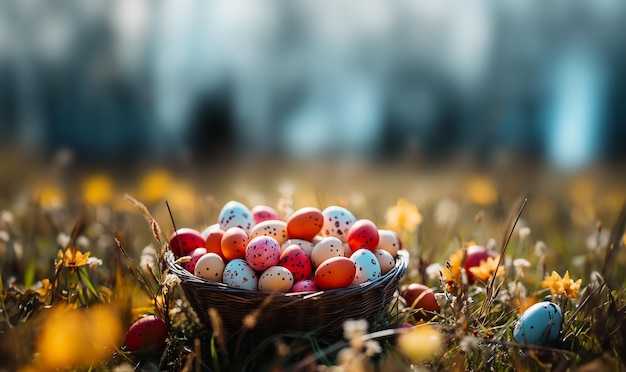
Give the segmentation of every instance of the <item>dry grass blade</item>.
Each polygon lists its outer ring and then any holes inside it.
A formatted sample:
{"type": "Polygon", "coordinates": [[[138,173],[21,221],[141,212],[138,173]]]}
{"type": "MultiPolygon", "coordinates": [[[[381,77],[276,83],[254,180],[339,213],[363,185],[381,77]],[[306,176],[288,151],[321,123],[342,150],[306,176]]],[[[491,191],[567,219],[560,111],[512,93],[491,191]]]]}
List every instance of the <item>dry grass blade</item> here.
{"type": "Polygon", "coordinates": [[[125,193],[124,199],[139,210],[139,211],[150,225],[151,230],[154,237],[161,244],[163,241],[161,237],[163,235],[159,225],[150,213],[146,206],[131,196],[125,193]]]}
{"type": "Polygon", "coordinates": [[[484,302],[480,312],[481,317],[490,306],[494,299],[497,293],[494,294],[494,290],[495,282],[498,270],[503,262],[506,249],[512,236],[517,223],[519,220],[529,198],[525,195],[518,200],[515,208],[513,208],[507,220],[507,227],[505,230],[498,262],[496,267],[488,283],[484,302]]]}
{"type": "Polygon", "coordinates": [[[208,313],[211,325],[213,332],[213,336],[219,345],[226,365],[228,364],[228,350],[224,333],[224,329],[221,318],[218,311],[212,307],[208,309],[208,313]]]}
{"type": "Polygon", "coordinates": [[[152,298],[156,300],[157,296],[153,289],[150,285],[148,281],[141,271],[136,265],[133,261],[128,255],[124,247],[118,238],[114,236],[114,239],[116,246],[122,253],[128,262],[128,266],[131,271],[136,279],[142,284],[144,288],[152,298]]]}
{"type": "Polygon", "coordinates": [[[626,228],[626,203],[625,201],[617,221],[611,232],[609,243],[607,249],[604,263],[602,269],[602,275],[605,279],[606,282],[610,282],[610,277],[612,273],[614,257],[616,253],[616,249],[620,244],[626,228]]]}

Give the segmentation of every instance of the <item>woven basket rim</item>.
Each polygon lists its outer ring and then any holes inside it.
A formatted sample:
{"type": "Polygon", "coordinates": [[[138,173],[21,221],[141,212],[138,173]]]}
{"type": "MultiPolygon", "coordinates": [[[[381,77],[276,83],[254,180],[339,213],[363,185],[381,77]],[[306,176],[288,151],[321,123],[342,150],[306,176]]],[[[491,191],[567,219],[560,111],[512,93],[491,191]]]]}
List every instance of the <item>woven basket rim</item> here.
{"type": "Polygon", "coordinates": [[[314,292],[298,292],[276,293],[230,287],[224,283],[213,281],[196,276],[188,271],[179,264],[175,264],[175,257],[172,251],[167,250],[166,263],[168,270],[174,274],[180,279],[182,284],[191,284],[195,287],[201,286],[203,290],[219,292],[224,290],[231,295],[236,295],[248,299],[263,299],[271,295],[276,299],[292,299],[296,300],[301,299],[305,300],[315,298],[322,298],[337,295],[350,295],[356,292],[367,291],[369,288],[378,286],[384,282],[392,282],[393,279],[402,277],[408,267],[409,254],[407,250],[399,249],[394,267],[384,275],[372,281],[368,281],[357,286],[350,286],[342,288],[326,290],[321,290],[314,292]]]}

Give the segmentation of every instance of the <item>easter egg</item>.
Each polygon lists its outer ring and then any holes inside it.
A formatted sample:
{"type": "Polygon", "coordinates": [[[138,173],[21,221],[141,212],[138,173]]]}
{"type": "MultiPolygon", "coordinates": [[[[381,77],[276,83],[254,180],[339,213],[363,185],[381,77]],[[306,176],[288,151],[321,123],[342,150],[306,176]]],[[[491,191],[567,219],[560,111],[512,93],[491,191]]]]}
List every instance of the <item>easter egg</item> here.
{"type": "Polygon", "coordinates": [[[219,230],[221,229],[218,223],[210,225],[203,230],[202,229],[201,236],[205,239],[206,239],[209,233],[213,232],[211,231],[219,230]]]}
{"type": "Polygon", "coordinates": [[[357,220],[353,214],[346,208],[338,206],[329,206],[322,211],[323,219],[323,226],[321,231],[322,235],[326,237],[330,236],[338,238],[343,242],[347,242],[348,232],[352,226],[357,220]]]}
{"type": "Polygon", "coordinates": [[[312,265],[310,257],[302,247],[292,244],[283,251],[282,252],[280,258],[280,265],[288,269],[292,273],[294,280],[298,281],[310,278],[312,271],[312,265]]]}
{"type": "Polygon", "coordinates": [[[332,257],[344,257],[344,251],[343,244],[339,238],[333,237],[325,237],[320,242],[315,245],[311,254],[311,260],[314,266],[317,267],[324,261],[332,257]]]}
{"type": "Polygon", "coordinates": [[[261,272],[272,266],[275,266],[279,263],[281,252],[280,246],[274,238],[266,236],[259,236],[250,240],[245,250],[245,259],[254,270],[261,272]]]}
{"type": "Polygon", "coordinates": [[[297,245],[303,248],[307,253],[310,256],[312,252],[315,245],[311,242],[307,240],[299,239],[289,239],[282,243],[281,246],[281,250],[285,251],[284,250],[291,245],[297,245]]]}
{"type": "Polygon", "coordinates": [[[225,270],[225,264],[222,258],[218,255],[214,253],[207,253],[199,258],[195,266],[194,275],[209,280],[216,282],[221,282],[223,278],[224,268],[225,270]]]}
{"type": "Polygon", "coordinates": [[[356,273],[352,285],[359,285],[366,282],[375,280],[381,277],[381,267],[375,254],[370,250],[361,248],[353,253],[350,258],[356,264],[356,273]]]}
{"type": "Polygon", "coordinates": [[[249,240],[247,233],[242,229],[238,227],[232,227],[225,231],[220,242],[222,254],[227,260],[231,260],[245,257],[245,250],[249,240]]]}
{"type": "Polygon", "coordinates": [[[235,201],[230,201],[224,205],[219,214],[218,219],[220,228],[225,231],[232,227],[238,227],[243,229],[248,235],[255,223],[252,213],[246,206],[239,202],[235,201]]]}
{"type": "Polygon", "coordinates": [[[160,318],[153,315],[149,315],[134,322],[129,328],[126,334],[124,343],[129,351],[137,353],[150,353],[159,351],[164,346],[167,335],[167,327],[165,322],[160,318]]]}
{"type": "Polygon", "coordinates": [[[526,309],[517,321],[513,331],[513,337],[516,342],[541,346],[547,346],[558,340],[563,321],[563,316],[561,308],[556,304],[548,301],[544,301],[535,304],[526,309]]]}
{"type": "Polygon", "coordinates": [[[200,258],[202,256],[207,253],[206,249],[204,247],[201,247],[194,249],[189,255],[191,259],[187,262],[185,264],[185,269],[191,273],[194,273],[195,267],[197,262],[200,258]]]}
{"type": "Polygon", "coordinates": [[[250,239],[254,238],[258,236],[268,236],[272,237],[277,240],[279,244],[284,243],[287,239],[287,228],[286,222],[278,220],[267,220],[259,223],[253,227],[250,233],[250,239]]]}
{"type": "Polygon", "coordinates": [[[218,226],[211,231],[207,232],[205,239],[205,247],[208,253],[215,253],[224,258],[225,258],[222,253],[221,243],[223,236],[225,232],[218,226]]]}
{"type": "Polygon", "coordinates": [[[265,205],[258,205],[250,209],[255,222],[257,224],[264,221],[271,220],[282,220],[277,212],[277,211],[270,207],[265,205]]]}
{"type": "Polygon", "coordinates": [[[222,282],[231,287],[249,290],[257,290],[258,278],[256,273],[252,267],[243,259],[234,259],[226,264],[224,269],[222,282]]]}
{"type": "Polygon", "coordinates": [[[497,253],[484,247],[480,246],[471,246],[467,248],[465,263],[464,267],[466,271],[469,282],[472,283],[475,281],[475,276],[471,273],[470,268],[480,266],[481,262],[485,260],[490,257],[497,258],[497,253]]]}
{"type": "Polygon", "coordinates": [[[388,273],[395,265],[395,260],[393,256],[388,251],[381,249],[377,249],[373,252],[376,256],[381,267],[381,274],[384,275],[388,273]]]}
{"type": "Polygon", "coordinates": [[[433,290],[425,285],[420,283],[412,283],[405,288],[402,292],[401,295],[406,301],[407,306],[416,309],[422,309],[431,312],[440,312],[440,307],[436,300],[435,295],[433,290]]]}
{"type": "Polygon", "coordinates": [[[364,248],[374,251],[377,247],[379,242],[378,227],[371,221],[366,219],[362,219],[355,222],[350,229],[348,233],[348,243],[353,251],[364,248]]]}
{"type": "Polygon", "coordinates": [[[310,240],[318,234],[322,228],[323,224],[323,218],[322,213],[319,209],[312,207],[304,207],[294,212],[287,221],[287,230],[289,238],[294,239],[299,239],[310,240]]]}
{"type": "Polygon", "coordinates": [[[356,266],[354,262],[348,258],[344,257],[334,257],[326,260],[316,269],[314,277],[315,284],[321,289],[325,290],[343,288],[349,286],[354,279],[356,272],[356,266]]]}
{"type": "Polygon", "coordinates": [[[400,248],[400,242],[398,236],[395,232],[390,230],[381,229],[378,230],[379,238],[378,248],[386,251],[390,253],[393,257],[397,257],[397,253],[400,248]]]}
{"type": "Polygon", "coordinates": [[[197,230],[189,228],[180,228],[171,235],[169,239],[169,243],[171,251],[175,254],[176,257],[181,257],[187,255],[196,248],[205,246],[205,242],[201,235],[197,230]]]}
{"type": "Polygon", "coordinates": [[[259,278],[258,283],[258,290],[265,292],[289,292],[294,284],[294,279],[291,272],[287,268],[280,266],[272,266],[263,272],[259,278]]]}
{"type": "Polygon", "coordinates": [[[291,292],[315,292],[319,291],[319,289],[313,280],[307,279],[303,280],[302,280],[295,282],[291,289],[291,292]]]}

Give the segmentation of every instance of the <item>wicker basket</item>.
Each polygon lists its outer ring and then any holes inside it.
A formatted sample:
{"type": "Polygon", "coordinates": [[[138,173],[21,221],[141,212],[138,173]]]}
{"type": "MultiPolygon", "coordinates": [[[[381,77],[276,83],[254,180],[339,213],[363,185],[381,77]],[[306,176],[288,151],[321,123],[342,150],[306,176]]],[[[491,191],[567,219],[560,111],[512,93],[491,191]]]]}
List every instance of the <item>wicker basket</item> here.
{"type": "Polygon", "coordinates": [[[213,282],[193,275],[179,265],[173,263],[174,255],[168,251],[167,264],[171,272],[179,277],[186,296],[201,321],[210,331],[211,325],[209,314],[210,307],[216,309],[221,319],[223,330],[227,338],[233,338],[245,330],[256,339],[264,339],[281,333],[313,331],[320,335],[341,335],[343,321],[350,319],[365,319],[372,322],[383,312],[393,299],[393,294],[398,288],[398,284],[408,265],[408,252],[400,249],[394,268],[377,280],[353,287],[308,293],[281,293],[272,295],[267,293],[229,287],[222,283],[213,282]],[[242,326],[247,316],[247,327],[242,326]]]}

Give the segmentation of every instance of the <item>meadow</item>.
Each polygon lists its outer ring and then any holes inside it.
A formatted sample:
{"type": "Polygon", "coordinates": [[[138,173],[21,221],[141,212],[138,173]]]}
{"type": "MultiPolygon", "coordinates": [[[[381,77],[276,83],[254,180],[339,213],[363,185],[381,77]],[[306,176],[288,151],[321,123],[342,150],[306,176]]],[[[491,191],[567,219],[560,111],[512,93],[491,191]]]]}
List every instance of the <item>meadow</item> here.
{"type": "Polygon", "coordinates": [[[27,159],[3,164],[0,193],[0,260],[2,300],[0,304],[0,371],[70,370],[113,371],[147,370],[218,371],[241,370],[303,371],[526,370],[622,370],[626,368],[626,272],[621,269],[626,262],[626,190],[623,176],[613,169],[599,167],[575,174],[556,175],[548,169],[521,166],[481,169],[460,164],[439,169],[414,163],[386,164],[337,163],[306,165],[249,162],[238,166],[151,166],[131,171],[76,169],[59,158],[45,166],[28,164],[27,159]],[[356,319],[345,321],[342,334],[329,337],[310,332],[282,332],[276,323],[276,337],[231,349],[217,328],[209,333],[165,263],[168,239],[177,227],[190,227],[201,231],[217,221],[220,208],[231,199],[249,206],[270,205],[286,218],[300,207],[339,205],[375,222],[378,227],[396,231],[410,257],[406,272],[400,280],[398,294],[411,283],[422,283],[434,290],[440,311],[426,312],[397,295],[373,323],[356,319]],[[551,301],[562,309],[562,324],[555,339],[544,346],[515,341],[514,327],[526,309],[541,301],[551,301]],[[126,330],[138,319],[153,314],[166,321],[166,343],[148,351],[132,352],[124,343],[126,330]],[[493,252],[494,259],[482,261],[469,279],[463,265],[468,247],[480,245],[493,252]]]}

